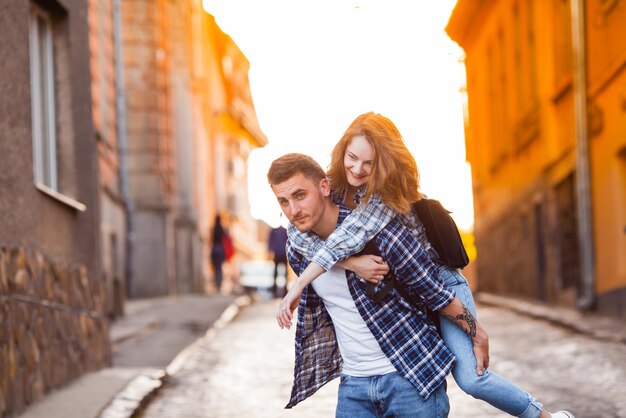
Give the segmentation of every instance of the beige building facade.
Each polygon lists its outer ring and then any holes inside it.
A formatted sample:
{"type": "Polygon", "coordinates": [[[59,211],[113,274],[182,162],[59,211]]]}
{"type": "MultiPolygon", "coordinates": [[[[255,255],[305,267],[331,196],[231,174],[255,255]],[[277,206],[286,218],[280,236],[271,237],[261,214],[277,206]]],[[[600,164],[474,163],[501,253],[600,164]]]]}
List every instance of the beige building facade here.
{"type": "Polygon", "coordinates": [[[147,297],[181,293],[212,291],[213,275],[209,261],[210,233],[215,215],[222,212],[229,221],[238,249],[238,258],[247,257],[246,246],[254,241],[256,222],[251,219],[247,197],[247,159],[251,150],[267,142],[257,122],[247,76],[250,64],[232,39],[221,31],[214,18],[203,9],[201,1],[129,0],[121,2],[113,0],[99,1],[91,0],[90,7],[94,116],[99,148],[103,215],[101,219],[104,273],[110,294],[109,307],[115,313],[125,297],[147,297]],[[119,29],[115,29],[115,13],[119,13],[119,29]]]}

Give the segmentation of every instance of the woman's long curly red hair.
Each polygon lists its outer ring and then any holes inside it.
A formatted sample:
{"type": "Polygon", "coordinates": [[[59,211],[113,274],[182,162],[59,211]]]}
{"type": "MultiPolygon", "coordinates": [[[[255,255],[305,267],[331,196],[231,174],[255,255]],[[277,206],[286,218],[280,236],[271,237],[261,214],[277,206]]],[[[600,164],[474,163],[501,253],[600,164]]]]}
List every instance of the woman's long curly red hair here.
{"type": "Polygon", "coordinates": [[[399,131],[393,122],[386,117],[376,113],[368,112],[357,117],[350,125],[332,151],[331,160],[327,174],[335,191],[341,194],[345,193],[350,186],[347,180],[344,162],[345,152],[353,137],[359,135],[364,135],[375,151],[375,157],[372,165],[372,169],[364,197],[364,202],[368,201],[372,194],[378,194],[386,205],[400,213],[408,213],[411,209],[411,204],[421,198],[419,191],[419,172],[414,158],[408,149],[399,131]]]}

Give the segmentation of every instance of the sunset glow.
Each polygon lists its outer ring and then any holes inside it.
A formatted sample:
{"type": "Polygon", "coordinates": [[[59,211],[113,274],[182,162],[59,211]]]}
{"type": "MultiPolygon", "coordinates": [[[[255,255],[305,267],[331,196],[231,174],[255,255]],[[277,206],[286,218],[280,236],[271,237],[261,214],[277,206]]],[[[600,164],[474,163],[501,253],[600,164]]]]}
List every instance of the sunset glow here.
{"type": "Polygon", "coordinates": [[[461,97],[459,90],[464,83],[460,48],[446,36],[444,28],[455,1],[422,2],[400,1],[310,1],[270,0],[261,2],[250,0],[205,0],[205,7],[216,19],[223,31],[229,34],[250,61],[250,84],[260,125],[269,140],[269,145],[252,153],[249,163],[249,186],[252,215],[274,225],[278,223],[280,209],[267,183],[265,174],[272,160],[287,152],[300,152],[312,155],[326,168],[333,145],[356,116],[367,111],[379,112],[395,122],[415,157],[421,174],[422,192],[441,201],[451,210],[461,229],[471,228],[473,218],[470,171],[465,159],[461,97]]]}

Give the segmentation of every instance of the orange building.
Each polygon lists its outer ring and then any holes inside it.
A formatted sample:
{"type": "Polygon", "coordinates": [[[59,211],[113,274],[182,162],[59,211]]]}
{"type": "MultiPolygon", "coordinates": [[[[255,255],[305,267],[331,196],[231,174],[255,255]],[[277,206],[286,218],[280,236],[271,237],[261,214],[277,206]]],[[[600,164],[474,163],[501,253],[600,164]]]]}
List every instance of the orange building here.
{"type": "Polygon", "coordinates": [[[472,167],[477,257],[478,290],[544,301],[574,307],[595,308],[601,312],[626,317],[626,43],[626,2],[618,0],[491,0],[485,1],[459,0],[449,20],[446,32],[464,49],[467,80],[466,138],[467,158],[472,167]]]}

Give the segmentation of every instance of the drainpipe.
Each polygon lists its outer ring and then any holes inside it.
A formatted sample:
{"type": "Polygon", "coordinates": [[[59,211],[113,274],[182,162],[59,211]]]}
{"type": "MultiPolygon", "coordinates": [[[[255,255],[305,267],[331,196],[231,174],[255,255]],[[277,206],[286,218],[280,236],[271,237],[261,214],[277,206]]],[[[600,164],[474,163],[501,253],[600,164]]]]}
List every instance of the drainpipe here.
{"type": "Polygon", "coordinates": [[[116,106],[117,122],[118,153],[119,169],[119,182],[120,192],[124,207],[126,221],[125,250],[125,273],[126,293],[127,297],[131,295],[131,285],[134,273],[132,260],[135,236],[134,233],[134,205],[129,190],[128,165],[126,125],[126,108],[124,84],[121,18],[121,0],[113,0],[113,8],[115,71],[116,106]]]}
{"type": "Polygon", "coordinates": [[[581,271],[581,285],[578,306],[585,311],[593,307],[595,300],[594,242],[592,226],[590,178],[589,143],[587,109],[586,45],[585,38],[585,0],[571,0],[572,45],[573,49],[573,80],[576,129],[576,183],[580,265],[581,271]]]}

